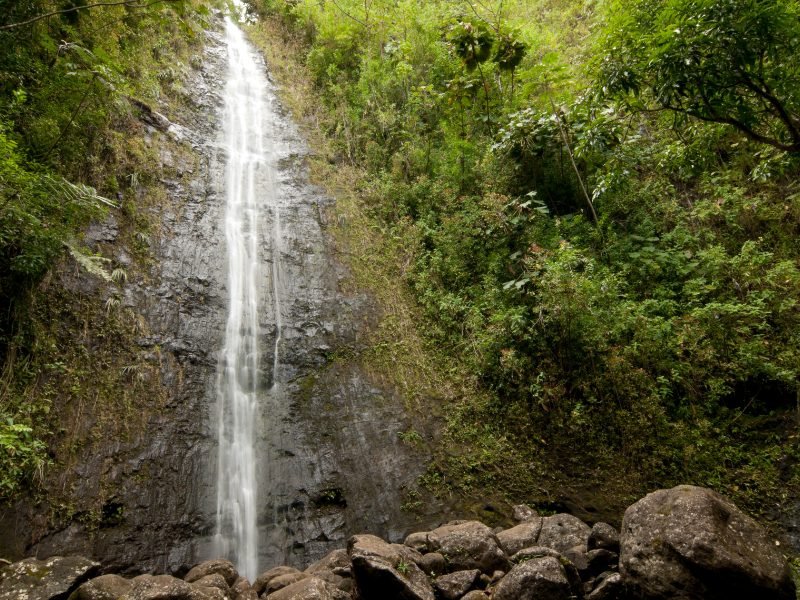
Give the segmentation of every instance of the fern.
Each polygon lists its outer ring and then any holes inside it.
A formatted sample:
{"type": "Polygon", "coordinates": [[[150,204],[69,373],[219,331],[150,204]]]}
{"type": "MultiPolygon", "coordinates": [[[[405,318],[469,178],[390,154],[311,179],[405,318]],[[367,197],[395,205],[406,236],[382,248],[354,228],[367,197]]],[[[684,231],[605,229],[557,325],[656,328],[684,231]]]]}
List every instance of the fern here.
{"type": "Polygon", "coordinates": [[[74,245],[65,242],[65,245],[76,262],[89,273],[100,278],[109,283],[114,282],[113,275],[104,268],[104,264],[111,263],[110,259],[96,255],[87,254],[78,249],[74,245]]]}
{"type": "Polygon", "coordinates": [[[63,178],[47,174],[40,177],[40,184],[48,191],[55,195],[63,198],[70,203],[95,208],[101,208],[104,206],[114,208],[118,208],[117,204],[111,200],[103,196],[99,195],[95,189],[89,186],[81,184],[74,184],[63,178]]]}

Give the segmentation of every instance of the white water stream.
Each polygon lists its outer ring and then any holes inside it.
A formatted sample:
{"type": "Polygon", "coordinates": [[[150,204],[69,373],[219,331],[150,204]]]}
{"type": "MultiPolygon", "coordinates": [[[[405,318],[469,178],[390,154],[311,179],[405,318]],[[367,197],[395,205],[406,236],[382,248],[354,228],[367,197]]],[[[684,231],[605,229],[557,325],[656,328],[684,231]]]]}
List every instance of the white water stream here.
{"type": "Polygon", "coordinates": [[[264,94],[267,84],[262,64],[238,27],[226,18],[226,42],[228,50],[228,78],[224,94],[224,142],[227,159],[225,178],[226,209],[224,226],[227,251],[229,307],[218,380],[218,435],[219,441],[215,546],[216,555],[233,560],[241,574],[254,582],[258,572],[257,492],[259,485],[256,475],[258,427],[261,404],[267,395],[278,392],[282,319],[280,298],[281,276],[280,254],[282,233],[269,148],[268,128],[270,119],[264,94]],[[272,368],[272,390],[266,387],[259,347],[259,312],[271,313],[275,323],[274,354],[272,368]],[[266,257],[260,256],[262,221],[271,217],[272,225],[267,246],[272,247],[271,268],[266,272],[260,267],[266,257]],[[264,281],[265,276],[269,281],[271,306],[262,306],[264,281]]]}

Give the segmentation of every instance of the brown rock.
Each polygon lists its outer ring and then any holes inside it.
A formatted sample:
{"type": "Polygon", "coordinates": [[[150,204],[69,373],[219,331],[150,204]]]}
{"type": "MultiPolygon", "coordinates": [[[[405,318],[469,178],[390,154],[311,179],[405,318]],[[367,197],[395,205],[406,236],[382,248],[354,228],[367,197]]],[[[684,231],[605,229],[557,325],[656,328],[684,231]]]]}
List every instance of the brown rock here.
{"type": "Polygon", "coordinates": [[[621,536],[620,572],[625,583],[636,593],[651,599],[744,600],[794,600],[795,592],[788,566],[780,552],[759,525],[724,497],[708,489],[686,485],[651,493],[627,509],[624,515],[621,536]]]}
{"type": "Polygon", "coordinates": [[[536,546],[543,524],[543,519],[536,517],[523,522],[516,526],[501,532],[497,534],[497,538],[502,548],[509,557],[525,548],[536,546]]]}
{"type": "Polygon", "coordinates": [[[118,575],[109,574],[100,576],[89,581],[81,585],[69,598],[69,600],[117,600],[131,590],[132,585],[131,581],[118,575]]]}
{"type": "Polygon", "coordinates": [[[461,600],[488,600],[489,597],[487,593],[479,590],[473,590],[464,595],[461,600]]]}
{"type": "Polygon", "coordinates": [[[228,586],[232,586],[238,578],[238,572],[231,561],[220,559],[204,561],[191,569],[184,578],[185,581],[191,583],[209,575],[218,574],[223,577],[228,586]]]}
{"type": "Polygon", "coordinates": [[[563,554],[580,547],[584,553],[588,550],[588,539],[592,529],[578,518],[568,514],[558,514],[542,518],[542,525],[536,545],[552,548],[563,554]]]}
{"type": "Polygon", "coordinates": [[[8,565],[0,569],[0,600],[49,600],[60,595],[66,595],[99,571],[100,564],[87,558],[76,556],[56,557],[41,560],[30,558],[8,565]]]}
{"type": "Polygon", "coordinates": [[[345,549],[338,549],[333,551],[318,561],[314,563],[304,570],[307,573],[313,575],[320,571],[328,570],[339,576],[346,577],[351,577],[351,566],[350,559],[345,549]]]}
{"type": "Polygon", "coordinates": [[[588,550],[603,549],[619,554],[620,548],[620,538],[619,534],[615,528],[607,523],[599,522],[592,527],[588,540],[588,550]]]}
{"type": "Polygon", "coordinates": [[[444,600],[457,600],[477,585],[480,579],[481,572],[476,569],[467,571],[459,571],[438,577],[434,581],[433,585],[439,596],[444,600]]]}
{"type": "Polygon", "coordinates": [[[526,548],[515,554],[512,558],[512,563],[521,563],[531,560],[546,557],[556,558],[562,566],[572,589],[577,590],[582,589],[582,579],[578,569],[569,559],[560,553],[553,549],[539,546],[539,547],[526,548]]]}
{"type": "Polygon", "coordinates": [[[498,582],[492,595],[492,600],[569,600],[575,596],[562,566],[556,558],[550,557],[543,557],[529,560],[513,567],[509,573],[498,582]]]}
{"type": "Polygon", "coordinates": [[[204,587],[211,587],[219,589],[225,593],[230,592],[230,587],[221,573],[212,573],[202,577],[193,582],[193,585],[204,587]]]}
{"type": "Polygon", "coordinates": [[[307,573],[300,572],[288,573],[271,578],[265,587],[264,594],[269,595],[279,590],[309,577],[307,573]]]}
{"type": "Polygon", "coordinates": [[[417,553],[405,546],[397,544],[389,544],[374,535],[356,535],[348,540],[348,553],[351,560],[355,587],[360,598],[367,599],[376,598],[390,598],[394,600],[434,600],[433,590],[427,577],[413,560],[417,553]]]}
{"type": "Polygon", "coordinates": [[[224,594],[219,590],[211,588],[196,587],[189,582],[166,575],[141,575],[131,580],[132,588],[118,600],[221,600],[225,598],[224,594]]]}
{"type": "Polygon", "coordinates": [[[338,589],[334,586],[316,577],[307,577],[293,584],[266,596],[267,600],[351,600],[350,595],[338,589]]]}
{"type": "Polygon", "coordinates": [[[502,549],[496,535],[485,525],[476,521],[465,521],[453,525],[449,524],[434,530],[429,534],[429,542],[433,551],[437,551],[444,555],[448,562],[448,568],[452,571],[478,569],[482,572],[489,574],[497,570],[508,570],[510,562],[502,549]]]}
{"type": "Polygon", "coordinates": [[[277,577],[288,574],[300,573],[299,569],[287,566],[279,566],[268,570],[258,576],[256,580],[252,585],[253,590],[260,596],[265,592],[270,581],[277,577]]]}
{"type": "Polygon", "coordinates": [[[252,587],[249,581],[243,577],[239,577],[231,588],[231,593],[233,597],[233,600],[258,600],[258,595],[252,587]]]}
{"type": "Polygon", "coordinates": [[[427,575],[440,575],[445,573],[447,565],[445,557],[441,553],[435,552],[429,552],[431,553],[424,554],[418,565],[427,575]]]}
{"type": "Polygon", "coordinates": [[[408,535],[405,540],[404,544],[422,553],[426,553],[430,551],[428,539],[429,532],[416,532],[408,535]]]}

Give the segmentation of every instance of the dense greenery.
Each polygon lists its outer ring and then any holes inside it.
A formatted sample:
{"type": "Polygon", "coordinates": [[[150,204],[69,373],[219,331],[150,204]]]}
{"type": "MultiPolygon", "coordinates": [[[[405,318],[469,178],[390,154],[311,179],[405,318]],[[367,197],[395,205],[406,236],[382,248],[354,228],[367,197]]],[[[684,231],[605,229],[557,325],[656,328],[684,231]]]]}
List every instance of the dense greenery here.
{"type": "MultiPolygon", "coordinates": [[[[89,8],[85,2],[25,1],[0,0],[0,308],[0,358],[5,366],[0,386],[0,498],[14,493],[47,462],[48,411],[56,398],[63,406],[80,391],[70,374],[108,367],[77,355],[78,340],[63,340],[67,327],[48,334],[51,318],[70,320],[66,299],[62,307],[56,293],[48,296],[54,303],[44,311],[40,283],[67,249],[81,264],[111,283],[113,264],[81,247],[82,231],[90,221],[102,217],[112,206],[135,214],[136,192],[134,187],[142,167],[135,140],[131,136],[138,102],[153,102],[177,74],[175,58],[202,30],[207,10],[200,1],[176,0],[155,3],[116,2],[89,8]]],[[[116,270],[113,281],[124,279],[125,271],[116,270]]],[[[91,314],[76,301],[73,308],[91,314]]],[[[108,327],[123,327],[113,321],[108,327]]]]}
{"type": "Polygon", "coordinates": [[[412,262],[405,276],[427,314],[427,334],[442,356],[456,356],[491,393],[489,402],[466,399],[451,418],[450,441],[465,443],[467,457],[446,457],[429,477],[460,485],[504,486],[519,497],[535,497],[535,482],[514,482],[509,447],[526,466],[545,459],[570,465],[572,478],[608,477],[611,469],[626,472],[620,493],[639,493],[652,486],[687,481],[714,486],[759,511],[765,497],[776,499],[798,491],[795,409],[800,405],[800,268],[797,133],[797,69],[792,58],[800,36],[799,3],[771,0],[672,0],[598,3],[560,0],[485,2],[259,0],[253,7],[304,43],[306,63],[329,116],[323,123],[339,154],[330,160],[364,167],[363,195],[387,234],[406,243],[412,262]]]}

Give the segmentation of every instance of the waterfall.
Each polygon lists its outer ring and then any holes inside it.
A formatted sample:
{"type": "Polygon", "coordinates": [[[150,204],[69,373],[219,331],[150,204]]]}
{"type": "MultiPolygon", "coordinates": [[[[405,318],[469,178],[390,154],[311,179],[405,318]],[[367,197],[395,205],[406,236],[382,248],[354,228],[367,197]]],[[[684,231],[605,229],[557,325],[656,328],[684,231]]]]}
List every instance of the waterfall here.
{"type": "Polygon", "coordinates": [[[267,394],[274,393],[279,384],[280,348],[282,322],[279,295],[281,272],[280,258],[281,236],[280,217],[274,191],[272,167],[264,142],[266,132],[264,111],[266,104],[264,94],[267,84],[263,70],[242,32],[230,19],[226,19],[226,40],[228,52],[228,78],[224,95],[224,143],[227,159],[225,175],[225,234],[227,253],[229,304],[223,350],[220,357],[217,389],[218,403],[218,449],[216,553],[234,561],[240,573],[253,581],[258,571],[258,555],[256,443],[261,402],[267,394]],[[271,391],[264,385],[258,335],[262,279],[266,275],[271,282],[271,308],[275,322],[275,336],[271,391]],[[260,222],[266,218],[272,219],[271,238],[272,256],[270,273],[262,273],[260,251],[260,222]]]}

